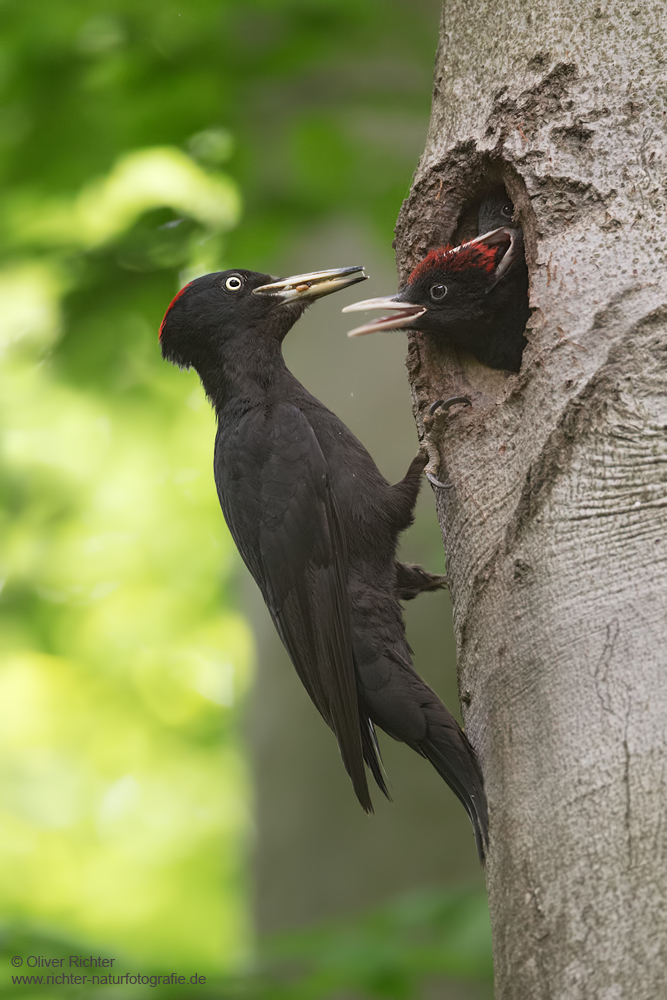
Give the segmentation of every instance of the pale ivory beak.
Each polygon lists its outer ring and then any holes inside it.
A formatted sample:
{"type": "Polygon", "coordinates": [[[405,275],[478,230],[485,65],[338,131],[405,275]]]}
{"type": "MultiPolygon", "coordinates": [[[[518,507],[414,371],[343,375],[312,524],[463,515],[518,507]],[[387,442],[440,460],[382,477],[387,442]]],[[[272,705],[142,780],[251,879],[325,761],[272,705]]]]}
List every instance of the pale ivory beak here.
{"type": "Polygon", "coordinates": [[[299,300],[314,299],[326,295],[367,279],[362,266],[355,266],[320,271],[296,275],[263,285],[253,290],[253,295],[269,295],[277,297],[283,304],[299,300]]]}
{"type": "Polygon", "coordinates": [[[479,243],[484,243],[489,246],[495,246],[505,244],[509,244],[508,248],[502,258],[495,271],[493,284],[486,291],[491,291],[513,263],[517,252],[517,230],[509,227],[499,227],[475,238],[462,246],[479,243]]]}
{"type": "Polygon", "coordinates": [[[409,326],[427,311],[426,307],[399,300],[396,296],[391,297],[387,296],[361,301],[347,306],[341,311],[345,313],[377,309],[394,311],[396,315],[383,317],[356,328],[348,332],[348,338],[387,330],[400,329],[409,326]]]}

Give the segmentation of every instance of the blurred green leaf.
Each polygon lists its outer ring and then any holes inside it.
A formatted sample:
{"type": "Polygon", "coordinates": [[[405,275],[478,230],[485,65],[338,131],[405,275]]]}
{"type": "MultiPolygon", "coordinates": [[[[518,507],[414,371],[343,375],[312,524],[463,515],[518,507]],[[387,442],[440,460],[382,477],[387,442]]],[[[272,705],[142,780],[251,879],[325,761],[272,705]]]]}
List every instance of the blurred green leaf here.
{"type": "Polygon", "coordinates": [[[2,567],[0,694],[0,879],[5,920],[26,920],[151,961],[196,961],[215,971],[237,964],[251,944],[244,880],[244,842],[249,826],[247,773],[239,741],[237,707],[248,685],[253,640],[230,599],[235,553],[222,521],[209,470],[214,421],[195,377],[176,378],[161,362],[147,304],[162,294],[165,274],[174,283],[174,268],[196,269],[218,261],[219,243],[202,250],[202,238],[229,228],[238,216],[239,200],[233,180],[207,174],[182,152],[162,148],[125,155],[108,172],[60,201],[18,198],[13,235],[16,256],[0,273],[0,336],[5,349],[0,368],[2,567]],[[122,278],[130,271],[149,271],[161,279],[155,288],[122,278]],[[173,213],[179,211],[179,239],[174,238],[173,213]]]}
{"type": "MultiPolygon", "coordinates": [[[[338,1000],[341,996],[370,1000],[377,997],[392,1000],[418,1000],[434,995],[447,997],[451,988],[466,984],[480,1000],[492,1000],[492,973],[488,909],[485,896],[476,890],[460,889],[456,891],[434,890],[412,893],[369,912],[302,931],[287,932],[263,942],[255,969],[239,976],[207,977],[206,984],[197,985],[196,996],[213,996],[227,1000],[338,1000]]],[[[80,953],[77,943],[31,937],[15,932],[2,943],[5,955],[39,954],[52,958],[80,953]]],[[[169,975],[168,967],[136,968],[119,958],[114,965],[117,970],[152,976],[169,975]]],[[[148,988],[151,996],[191,997],[194,989],[157,985],[148,988]]],[[[141,987],[107,986],[105,995],[143,995],[141,987]]],[[[6,959],[0,966],[0,975],[8,983],[17,973],[6,959]]],[[[31,995],[27,986],[18,984],[5,995],[31,995]]],[[[73,995],[76,988],[63,986],[55,994],[62,997],[73,995]]],[[[183,971],[191,975],[190,966],[183,966],[183,971]]],[[[22,967],[19,974],[31,973],[22,967]]]]}
{"type": "Polygon", "coordinates": [[[419,997],[423,984],[435,977],[482,982],[492,981],[492,967],[490,959],[490,930],[486,896],[477,892],[433,890],[412,894],[357,918],[282,935],[269,944],[265,956],[276,977],[281,966],[299,970],[288,975],[290,1000],[316,1000],[337,996],[339,991],[357,990],[360,996],[397,998],[408,1000],[419,997]]]}

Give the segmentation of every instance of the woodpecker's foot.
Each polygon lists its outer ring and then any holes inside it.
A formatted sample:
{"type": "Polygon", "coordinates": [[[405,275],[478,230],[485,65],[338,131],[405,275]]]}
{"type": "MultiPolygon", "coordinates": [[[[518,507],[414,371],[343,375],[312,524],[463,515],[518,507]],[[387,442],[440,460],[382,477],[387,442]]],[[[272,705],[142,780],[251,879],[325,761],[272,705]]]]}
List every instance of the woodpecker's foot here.
{"type": "Polygon", "coordinates": [[[471,401],[467,396],[454,396],[444,400],[439,400],[431,404],[424,419],[425,434],[421,446],[428,460],[423,472],[431,484],[440,489],[451,488],[451,484],[444,483],[438,477],[440,465],[439,436],[449,416],[449,411],[452,406],[459,404],[473,405],[471,401]]]}
{"type": "Polygon", "coordinates": [[[411,600],[424,592],[432,592],[448,586],[448,580],[446,575],[430,573],[422,567],[418,565],[396,562],[396,584],[400,600],[405,601],[411,600]]]}

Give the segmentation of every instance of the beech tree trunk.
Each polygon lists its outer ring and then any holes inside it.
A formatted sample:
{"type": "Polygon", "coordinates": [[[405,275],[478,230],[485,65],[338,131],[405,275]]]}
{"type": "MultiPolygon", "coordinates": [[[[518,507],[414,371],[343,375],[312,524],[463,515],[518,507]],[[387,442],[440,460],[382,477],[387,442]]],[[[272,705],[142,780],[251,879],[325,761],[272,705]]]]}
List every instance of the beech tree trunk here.
{"type": "Polygon", "coordinates": [[[539,0],[446,0],[441,27],[430,133],[396,232],[401,281],[429,248],[474,235],[476,204],[494,185],[504,182],[524,229],[530,278],[529,342],[519,376],[492,371],[415,333],[407,357],[419,428],[430,402],[464,392],[475,406],[453,409],[441,441],[442,475],[452,486],[435,492],[454,604],[461,697],[467,729],[482,763],[491,810],[491,841],[487,868],[498,1000],[657,1000],[667,997],[666,684],[667,327],[665,130],[667,119],[667,9],[662,2],[539,0]]]}

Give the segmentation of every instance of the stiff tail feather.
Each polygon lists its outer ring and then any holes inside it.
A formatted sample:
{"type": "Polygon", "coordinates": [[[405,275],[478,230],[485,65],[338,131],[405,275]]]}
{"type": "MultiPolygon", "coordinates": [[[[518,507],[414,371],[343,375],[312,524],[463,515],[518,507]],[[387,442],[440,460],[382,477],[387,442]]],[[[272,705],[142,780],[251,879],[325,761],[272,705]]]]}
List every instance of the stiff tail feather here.
{"type": "Polygon", "coordinates": [[[370,719],[366,716],[365,723],[363,717],[361,726],[362,746],[364,759],[381,791],[390,802],[392,800],[386,784],[380,749],[374,725],[370,719]]]}
{"type": "Polygon", "coordinates": [[[484,865],[488,839],[488,809],[482,774],[474,751],[463,731],[457,727],[456,746],[451,745],[453,733],[448,731],[446,745],[442,746],[442,740],[429,739],[420,743],[418,748],[436,769],[459,799],[467,812],[472,824],[480,862],[484,865]]]}

